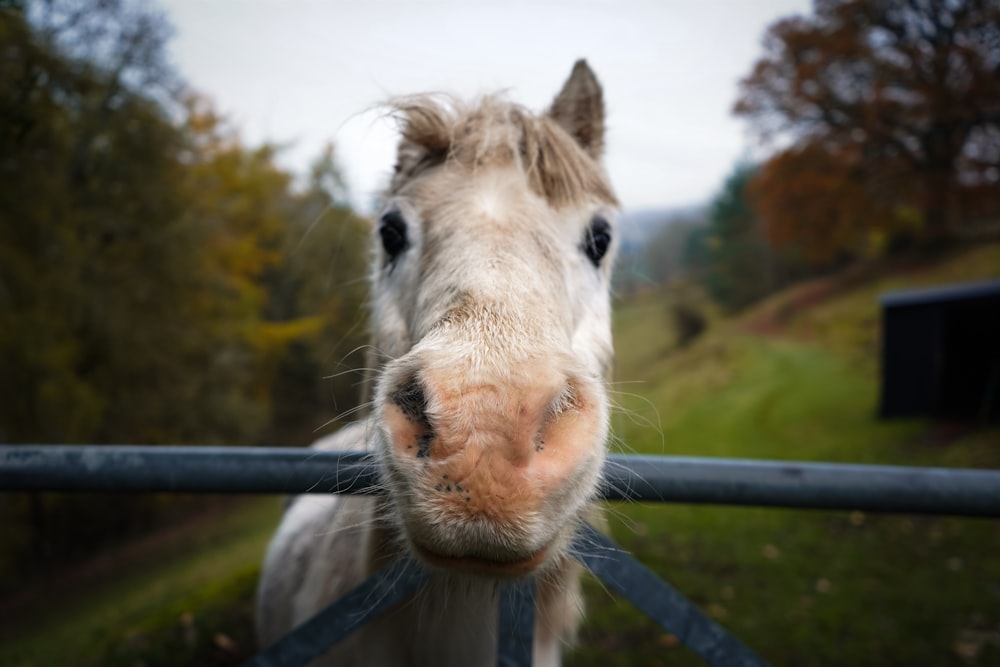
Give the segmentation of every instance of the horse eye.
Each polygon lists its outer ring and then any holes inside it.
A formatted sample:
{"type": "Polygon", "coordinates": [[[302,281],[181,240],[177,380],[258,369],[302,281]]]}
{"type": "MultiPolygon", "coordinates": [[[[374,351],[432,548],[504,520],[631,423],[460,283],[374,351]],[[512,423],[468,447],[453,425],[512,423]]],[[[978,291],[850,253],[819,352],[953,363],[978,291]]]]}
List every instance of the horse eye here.
{"type": "Polygon", "coordinates": [[[383,215],[380,220],[379,231],[383,247],[390,261],[394,260],[409,247],[406,222],[398,210],[391,210],[383,215]]]}
{"type": "Polygon", "coordinates": [[[595,267],[599,266],[601,260],[608,251],[611,241],[611,225],[607,220],[600,216],[595,216],[586,232],[583,247],[584,252],[591,261],[595,267]]]}

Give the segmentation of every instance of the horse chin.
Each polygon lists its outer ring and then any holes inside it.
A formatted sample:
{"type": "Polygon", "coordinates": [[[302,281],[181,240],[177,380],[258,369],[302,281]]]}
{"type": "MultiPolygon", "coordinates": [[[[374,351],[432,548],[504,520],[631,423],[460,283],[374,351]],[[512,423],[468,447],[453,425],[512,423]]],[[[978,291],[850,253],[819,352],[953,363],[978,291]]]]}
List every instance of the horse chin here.
{"type": "Polygon", "coordinates": [[[500,579],[508,579],[528,576],[540,570],[549,559],[553,543],[548,544],[535,552],[523,558],[505,559],[494,559],[473,555],[450,556],[438,553],[427,547],[411,542],[413,550],[422,562],[434,569],[458,574],[500,579]]]}
{"type": "Polygon", "coordinates": [[[576,521],[563,522],[552,516],[553,522],[533,526],[518,523],[501,526],[488,521],[437,517],[437,521],[429,522],[411,515],[400,527],[412,555],[433,570],[454,574],[471,575],[496,579],[509,579],[533,575],[545,570],[560,560],[567,550],[576,521]],[[549,530],[556,525],[562,525],[563,529],[549,530]]]}

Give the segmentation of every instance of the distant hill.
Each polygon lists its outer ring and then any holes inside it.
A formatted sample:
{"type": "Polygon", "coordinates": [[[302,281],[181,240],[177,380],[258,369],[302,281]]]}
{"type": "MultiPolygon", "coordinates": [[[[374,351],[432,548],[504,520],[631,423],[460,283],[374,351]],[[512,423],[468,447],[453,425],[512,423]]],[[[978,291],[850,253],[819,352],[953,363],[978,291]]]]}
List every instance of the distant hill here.
{"type": "Polygon", "coordinates": [[[619,252],[629,256],[644,245],[646,241],[654,235],[664,226],[670,222],[679,218],[690,218],[702,214],[705,210],[706,206],[702,204],[693,205],[657,208],[624,210],[619,220],[621,232],[621,244],[619,252]]]}
{"type": "Polygon", "coordinates": [[[652,272],[646,264],[648,260],[644,250],[648,242],[659,234],[670,223],[681,219],[686,220],[703,216],[706,210],[706,205],[690,205],[686,206],[625,210],[620,219],[620,242],[614,282],[618,292],[629,292],[637,288],[648,287],[655,282],[651,277],[652,272]]]}

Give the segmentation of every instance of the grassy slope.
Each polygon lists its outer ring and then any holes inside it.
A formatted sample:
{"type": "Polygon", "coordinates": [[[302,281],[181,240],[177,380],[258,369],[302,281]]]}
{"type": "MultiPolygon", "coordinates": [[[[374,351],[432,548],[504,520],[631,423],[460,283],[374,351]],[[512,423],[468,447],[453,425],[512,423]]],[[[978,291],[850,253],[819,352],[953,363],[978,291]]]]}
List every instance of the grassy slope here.
{"type": "Polygon", "coordinates": [[[85,576],[70,576],[66,583],[53,586],[0,624],[0,665],[23,667],[144,665],[236,664],[252,649],[252,597],[265,545],[277,524],[282,502],[272,496],[261,496],[230,506],[170,532],[143,541],[126,552],[107,556],[112,561],[85,576]]]}
{"type": "MultiPolygon", "coordinates": [[[[614,535],[639,558],[694,600],[774,665],[937,665],[1000,664],[1000,525],[996,521],[799,511],[675,506],[612,506],[614,535]]],[[[654,296],[621,305],[618,317],[619,385],[622,409],[614,427],[630,452],[931,465],[1000,467],[1000,433],[995,429],[968,434],[945,445],[928,438],[929,424],[915,420],[882,423],[874,418],[877,394],[876,368],[877,294],[889,288],[1000,275],[1000,245],[970,251],[931,266],[874,278],[836,292],[808,308],[795,309],[793,295],[782,295],[738,321],[722,321],[692,348],[672,354],[666,307],[654,296]],[[770,336],[750,334],[745,325],[768,317],[770,336]]],[[[590,582],[588,620],[581,634],[582,646],[567,660],[570,665],[672,665],[703,664],[669,636],[590,582]]]]}
{"type": "MultiPolygon", "coordinates": [[[[613,532],[619,541],[775,665],[1000,665],[1000,526],[992,521],[758,509],[619,504],[611,507],[613,532]]],[[[873,419],[877,387],[875,373],[876,295],[885,288],[1000,275],[1000,246],[989,246],[926,268],[864,282],[810,308],[798,308],[796,292],[780,295],[739,321],[721,321],[693,347],[674,353],[665,304],[656,295],[619,304],[616,325],[618,364],[616,435],[635,452],[960,466],[1000,467],[1000,434],[995,430],[968,435],[946,445],[927,441],[928,424],[917,421],[881,423],[873,419]],[[747,333],[748,322],[767,318],[771,337],[747,333]]],[[[250,647],[251,600],[259,561],[280,509],[278,500],[264,496],[152,546],[101,577],[59,590],[0,623],[0,665],[237,665],[250,647]]],[[[670,636],[588,581],[588,619],[581,633],[581,647],[567,657],[568,665],[701,665],[670,636]]]]}

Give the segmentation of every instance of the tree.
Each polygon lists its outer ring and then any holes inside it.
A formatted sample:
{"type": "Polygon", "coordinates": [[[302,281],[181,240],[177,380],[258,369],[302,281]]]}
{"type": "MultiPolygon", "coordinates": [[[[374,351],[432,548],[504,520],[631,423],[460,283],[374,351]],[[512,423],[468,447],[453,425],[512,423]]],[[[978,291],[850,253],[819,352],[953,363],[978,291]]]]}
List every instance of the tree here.
{"type": "MultiPolygon", "coordinates": [[[[179,391],[191,382],[169,354],[183,350],[185,323],[171,312],[195,274],[185,247],[195,240],[172,224],[185,206],[180,190],[182,166],[176,158],[184,139],[158,104],[118,79],[124,75],[147,81],[143,62],[117,60],[114,70],[62,53],[52,32],[32,26],[19,12],[0,12],[3,51],[0,88],[0,244],[0,367],[0,435],[14,440],[51,442],[156,441],[168,436],[159,429],[183,403],[157,389],[179,391]],[[137,403],[138,396],[159,396],[157,419],[137,403]],[[162,326],[141,326],[158,320],[162,326]]],[[[53,15],[70,17],[59,24],[61,38],[73,43],[74,14],[59,3],[43,4],[53,15]]],[[[149,49],[133,44],[131,52],[149,60],[149,49]]],[[[108,18],[104,10],[116,3],[101,3],[97,14],[108,18]]]]}
{"type": "MultiPolygon", "coordinates": [[[[193,334],[196,327],[179,306],[201,276],[189,248],[198,243],[197,230],[178,229],[175,223],[184,207],[183,165],[177,156],[185,140],[162,107],[140,90],[159,76],[150,65],[158,48],[152,32],[140,30],[126,49],[106,43],[103,54],[132,54],[101,63],[68,54],[59,44],[87,44],[84,33],[74,32],[94,17],[112,26],[113,11],[118,4],[110,1],[83,5],[54,2],[32,4],[38,25],[16,10],[0,11],[0,239],[0,440],[19,442],[165,442],[189,431],[190,415],[209,410],[187,400],[203,376],[191,370],[207,349],[193,334]]],[[[75,559],[99,542],[147,524],[155,502],[126,502],[106,496],[68,497],[49,493],[6,496],[0,504],[6,528],[0,560],[0,588],[19,579],[12,563],[43,568],[50,559],[75,559]]]]}
{"type": "Polygon", "coordinates": [[[855,157],[836,152],[816,141],[791,147],[769,159],[747,185],[747,195],[760,215],[767,240],[781,256],[786,268],[793,268],[796,258],[809,267],[831,266],[842,260],[877,254],[894,238],[900,238],[912,224],[912,217],[904,208],[895,208],[872,192],[866,181],[863,165],[855,157]]]}
{"type": "MultiPolygon", "coordinates": [[[[368,227],[343,204],[346,196],[331,147],[320,157],[305,188],[296,186],[294,176],[276,166],[274,146],[247,147],[206,102],[191,93],[181,96],[164,63],[162,25],[129,2],[52,0],[34,4],[31,12],[0,10],[0,440],[10,442],[184,444],[300,444],[330,416],[355,405],[357,375],[324,380],[365,336],[363,308],[368,227]]],[[[118,498],[37,493],[0,498],[0,517],[7,528],[0,550],[0,590],[19,581],[20,568],[43,568],[53,560],[77,558],[126,533],[149,529],[165,508],[148,496],[123,505],[118,498]]]]}
{"type": "Polygon", "coordinates": [[[276,361],[272,379],[272,395],[276,397],[271,431],[268,435],[272,442],[305,444],[344,419],[353,417],[367,372],[353,370],[365,367],[368,335],[366,299],[368,294],[369,222],[356,215],[347,205],[347,192],[332,146],[328,146],[312,164],[305,190],[297,193],[283,238],[282,260],[267,279],[270,297],[267,312],[269,330],[285,342],[276,361]]]}
{"type": "Polygon", "coordinates": [[[685,252],[685,264],[695,270],[700,269],[712,298],[723,306],[731,310],[738,310],[761,298],[775,288],[775,283],[772,258],[761,231],[759,217],[747,195],[747,186],[756,173],[756,168],[748,164],[739,164],[726,180],[720,192],[715,196],[710,205],[708,224],[695,230],[690,237],[685,252]]]}
{"type": "Polygon", "coordinates": [[[765,55],[741,83],[735,112],[749,120],[755,133],[765,141],[788,141],[815,156],[820,149],[830,156],[858,156],[851,169],[863,169],[864,185],[882,199],[915,207],[921,217],[923,238],[928,242],[948,238],[956,232],[959,188],[1000,185],[1000,1],[993,0],[816,0],[814,16],[785,18],[771,26],[764,37],[765,55]]]}
{"type": "Polygon", "coordinates": [[[28,19],[38,40],[49,51],[61,54],[77,67],[101,71],[104,81],[95,100],[106,113],[114,110],[121,95],[138,94],[151,98],[161,105],[172,107],[181,84],[167,57],[167,44],[174,31],[163,14],[142,0],[40,0],[28,4],[28,19]]]}

